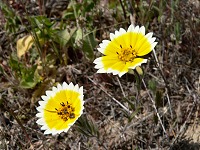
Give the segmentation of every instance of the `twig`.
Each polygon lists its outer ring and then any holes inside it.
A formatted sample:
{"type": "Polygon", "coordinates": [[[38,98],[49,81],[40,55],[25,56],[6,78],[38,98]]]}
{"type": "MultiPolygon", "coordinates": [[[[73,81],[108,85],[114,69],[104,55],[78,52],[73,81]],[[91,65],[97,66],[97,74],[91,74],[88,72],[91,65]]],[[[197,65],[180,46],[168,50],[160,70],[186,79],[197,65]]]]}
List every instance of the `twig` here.
{"type": "Polygon", "coordinates": [[[102,85],[98,84],[90,78],[88,77],[87,77],[94,85],[98,86],[99,85],[101,90],[106,94],[113,100],[118,104],[126,111],[129,113],[131,113],[128,108],[127,108],[121,103],[116,99],[108,93],[102,85]]]}
{"type": "Polygon", "coordinates": [[[118,76],[117,75],[117,80],[120,86],[120,88],[124,97],[125,99],[126,97],[126,96],[122,86],[118,76]]]}
{"type": "Polygon", "coordinates": [[[155,58],[157,66],[160,67],[160,66],[156,53],[154,48],[153,50],[154,58],[155,58]]]}
{"type": "Polygon", "coordinates": [[[171,107],[171,103],[168,92],[168,88],[165,88],[167,100],[169,105],[170,115],[171,113],[171,118],[173,118],[173,115],[171,107]]]}
{"type": "Polygon", "coordinates": [[[155,113],[151,113],[147,115],[142,118],[138,121],[134,123],[132,123],[128,126],[126,127],[129,128],[134,127],[140,124],[144,121],[153,116],[154,114],[155,113]]]}
{"type": "Polygon", "coordinates": [[[153,52],[154,58],[156,61],[156,65],[164,81],[166,88],[165,89],[166,93],[169,106],[170,110],[171,118],[173,118],[173,115],[171,107],[170,97],[168,93],[170,93],[170,89],[168,85],[168,83],[161,69],[160,64],[157,57],[155,50],[153,48],[153,52]]]}
{"type": "Polygon", "coordinates": [[[131,0],[128,0],[127,2],[129,7],[130,15],[130,20],[131,24],[135,25],[136,19],[134,11],[133,5],[131,0]]]}
{"type": "Polygon", "coordinates": [[[158,69],[158,70],[162,77],[164,81],[166,87],[168,88],[168,83],[161,69],[160,64],[157,57],[155,50],[153,48],[152,52],[153,50],[153,54],[155,61],[156,59],[156,65],[158,69]]]}
{"type": "Polygon", "coordinates": [[[166,131],[162,122],[160,116],[158,112],[154,101],[148,90],[146,85],[143,79],[142,80],[143,84],[145,88],[147,91],[147,93],[149,97],[153,104],[153,106],[154,108],[159,121],[165,134],[167,135],[166,131]]]}
{"type": "MultiPolygon", "coordinates": [[[[141,118],[136,122],[132,123],[128,126],[126,127],[129,128],[134,127],[140,124],[144,121],[153,116],[154,114],[154,112],[151,113],[147,115],[142,118],[141,118]]],[[[159,110],[159,114],[161,114],[161,116],[165,114],[168,110],[165,106],[163,109],[159,110]]]]}
{"type": "Polygon", "coordinates": [[[121,6],[123,11],[124,16],[125,20],[127,18],[126,15],[126,11],[122,2],[122,0],[119,0],[121,6]]]}

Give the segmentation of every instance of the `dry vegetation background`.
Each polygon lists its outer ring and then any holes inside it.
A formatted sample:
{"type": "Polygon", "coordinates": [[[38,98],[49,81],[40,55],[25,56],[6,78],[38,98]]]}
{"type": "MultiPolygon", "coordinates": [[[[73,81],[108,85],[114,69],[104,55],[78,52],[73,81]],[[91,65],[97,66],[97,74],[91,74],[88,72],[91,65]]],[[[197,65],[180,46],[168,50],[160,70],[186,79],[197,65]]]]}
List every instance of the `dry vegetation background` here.
{"type": "Polygon", "coordinates": [[[47,150],[52,149],[88,149],[92,150],[101,149],[145,149],[200,150],[200,60],[200,2],[196,0],[124,0],[99,0],[95,1],[89,0],[45,0],[2,0],[0,5],[0,149],[42,149],[47,150]],[[155,49],[159,64],[157,64],[154,55],[150,53],[148,63],[142,66],[145,75],[140,76],[136,73],[125,74],[122,78],[108,74],[97,74],[92,62],[99,54],[96,49],[103,39],[109,39],[109,33],[117,30],[121,27],[127,29],[131,22],[137,25],[145,25],[147,33],[153,31],[158,43],[155,49]],[[80,123],[70,129],[68,133],[63,133],[56,136],[44,135],[36,123],[37,103],[44,91],[63,81],[76,83],[84,87],[85,110],[80,123]],[[17,58],[17,49],[16,44],[19,39],[30,34],[34,36],[35,44],[22,56],[17,58]],[[117,103],[119,102],[128,109],[128,112],[117,103]],[[141,79],[146,83],[146,88],[141,79]],[[43,40],[41,43],[37,37],[43,40]],[[160,121],[157,115],[156,110],[159,115],[160,121]]]}

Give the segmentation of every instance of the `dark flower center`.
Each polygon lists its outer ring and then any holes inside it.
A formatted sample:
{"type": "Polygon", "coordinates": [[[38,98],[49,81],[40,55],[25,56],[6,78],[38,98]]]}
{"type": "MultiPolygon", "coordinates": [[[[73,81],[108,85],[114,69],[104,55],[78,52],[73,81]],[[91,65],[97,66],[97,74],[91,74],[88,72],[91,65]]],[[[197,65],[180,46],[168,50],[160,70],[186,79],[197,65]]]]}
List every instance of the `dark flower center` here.
{"type": "Polygon", "coordinates": [[[60,118],[64,120],[62,121],[68,121],[66,120],[71,119],[75,118],[75,112],[74,114],[75,109],[76,108],[72,107],[72,105],[67,102],[65,103],[64,102],[60,103],[61,107],[59,108],[55,108],[56,111],[60,118]]]}

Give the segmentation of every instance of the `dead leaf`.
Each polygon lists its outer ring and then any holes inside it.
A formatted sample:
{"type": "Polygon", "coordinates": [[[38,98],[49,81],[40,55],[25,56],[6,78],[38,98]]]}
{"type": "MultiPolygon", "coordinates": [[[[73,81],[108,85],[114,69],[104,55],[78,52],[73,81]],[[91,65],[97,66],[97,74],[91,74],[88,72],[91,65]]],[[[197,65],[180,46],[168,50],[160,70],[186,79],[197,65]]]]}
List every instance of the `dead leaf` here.
{"type": "Polygon", "coordinates": [[[17,55],[20,59],[22,55],[23,55],[30,49],[34,42],[33,41],[33,37],[30,35],[26,35],[28,36],[23,36],[25,37],[21,38],[17,41],[17,55]]]}

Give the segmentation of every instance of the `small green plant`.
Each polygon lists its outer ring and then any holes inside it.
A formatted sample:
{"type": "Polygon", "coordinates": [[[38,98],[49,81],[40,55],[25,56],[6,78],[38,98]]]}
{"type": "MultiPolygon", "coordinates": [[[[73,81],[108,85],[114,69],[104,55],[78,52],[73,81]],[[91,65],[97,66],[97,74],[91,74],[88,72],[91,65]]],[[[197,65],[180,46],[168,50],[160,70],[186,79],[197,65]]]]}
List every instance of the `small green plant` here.
{"type": "Polygon", "coordinates": [[[21,23],[21,19],[20,18],[12,9],[2,2],[0,2],[0,9],[3,13],[6,20],[5,29],[7,31],[10,33],[12,33],[12,34],[17,32],[19,28],[21,23]]]}
{"type": "Polygon", "coordinates": [[[11,71],[14,76],[16,80],[16,83],[19,82],[19,84],[18,86],[22,88],[28,89],[29,88],[34,88],[38,82],[39,83],[41,80],[41,79],[37,71],[37,65],[33,65],[27,66],[21,62],[20,62],[16,56],[11,56],[9,61],[9,65],[11,69],[11,71]]]}
{"type": "Polygon", "coordinates": [[[97,127],[91,120],[90,122],[86,116],[83,116],[79,118],[76,124],[76,129],[81,133],[87,136],[88,137],[96,137],[98,139],[100,138],[99,135],[100,137],[99,132],[97,127]]]}

